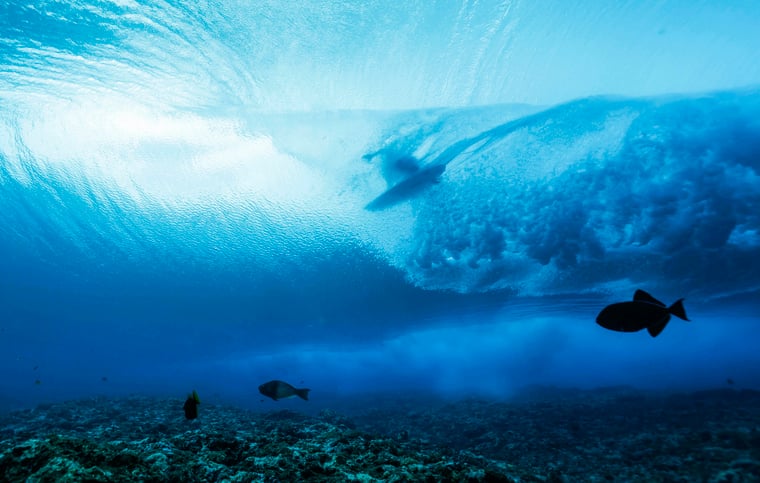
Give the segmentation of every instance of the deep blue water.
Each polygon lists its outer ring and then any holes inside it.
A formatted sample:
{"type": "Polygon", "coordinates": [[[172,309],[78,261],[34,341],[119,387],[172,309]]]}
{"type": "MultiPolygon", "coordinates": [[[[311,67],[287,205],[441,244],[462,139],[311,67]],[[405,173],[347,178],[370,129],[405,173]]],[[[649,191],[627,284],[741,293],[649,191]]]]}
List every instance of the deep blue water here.
{"type": "Polygon", "coordinates": [[[760,36],[758,2],[679,1],[607,2],[597,1],[371,2],[207,2],[106,0],[87,2],[2,2],[0,12],[0,404],[17,406],[94,394],[184,394],[192,388],[234,401],[258,400],[257,385],[275,377],[312,387],[312,397],[370,391],[429,390],[447,395],[504,397],[528,384],[591,387],[622,384],[665,389],[721,387],[729,377],[740,387],[760,389],[760,36]],[[638,287],[669,304],[683,297],[691,323],[674,319],[660,336],[606,331],[593,321],[604,305],[629,299],[638,287]]]}

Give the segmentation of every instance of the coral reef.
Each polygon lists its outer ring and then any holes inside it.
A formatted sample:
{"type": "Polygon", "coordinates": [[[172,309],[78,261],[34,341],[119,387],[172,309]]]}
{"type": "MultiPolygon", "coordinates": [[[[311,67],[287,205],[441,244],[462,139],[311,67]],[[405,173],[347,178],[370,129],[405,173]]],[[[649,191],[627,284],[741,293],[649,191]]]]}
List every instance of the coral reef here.
{"type": "Polygon", "coordinates": [[[534,388],[511,400],[499,402],[470,399],[451,402],[421,395],[402,397],[378,395],[345,399],[313,416],[287,410],[258,412],[206,403],[197,420],[184,419],[181,400],[144,397],[98,398],[45,405],[0,416],[0,481],[228,481],[232,482],[327,481],[449,481],[492,482],[653,481],[731,483],[760,481],[760,392],[723,390],[678,394],[651,393],[621,387],[588,391],[534,388]]]}
{"type": "Polygon", "coordinates": [[[316,418],[289,411],[258,414],[230,407],[208,406],[196,420],[188,421],[181,415],[182,401],[132,397],[123,399],[100,398],[69,402],[12,413],[0,421],[0,480],[5,481],[139,481],[223,481],[238,482],[261,481],[441,481],[510,482],[503,464],[438,448],[407,445],[355,430],[344,423],[345,418],[328,411],[316,418]]]}
{"type": "Polygon", "coordinates": [[[760,391],[714,390],[686,393],[663,393],[639,391],[625,386],[586,391],[569,389],[533,388],[508,402],[469,400],[441,404],[428,408],[412,401],[386,402],[353,417],[358,427],[366,431],[398,438],[435,442],[458,451],[467,451],[490,459],[508,462],[522,481],[596,481],[741,482],[760,481],[760,391]]]}

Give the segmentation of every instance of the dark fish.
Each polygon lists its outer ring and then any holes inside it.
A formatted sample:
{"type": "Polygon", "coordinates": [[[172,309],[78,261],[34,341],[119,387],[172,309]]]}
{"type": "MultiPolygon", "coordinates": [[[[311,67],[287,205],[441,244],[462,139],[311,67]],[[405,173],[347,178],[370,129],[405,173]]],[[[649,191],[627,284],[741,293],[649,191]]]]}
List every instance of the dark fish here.
{"type": "Polygon", "coordinates": [[[199,396],[195,390],[193,390],[192,394],[190,394],[185,402],[183,407],[185,415],[188,420],[196,419],[198,416],[198,406],[200,402],[199,396]]]}
{"type": "Polygon", "coordinates": [[[726,382],[728,385],[733,385],[735,384],[732,378],[728,378],[727,377],[726,382]]]}
{"type": "Polygon", "coordinates": [[[632,301],[612,304],[604,308],[596,318],[596,322],[601,326],[607,329],[622,332],[635,332],[645,328],[653,338],[659,335],[670,320],[670,316],[674,315],[689,322],[682,303],[683,299],[677,301],[669,307],[659,301],[643,290],[636,290],[632,301]]]}
{"type": "Polygon", "coordinates": [[[298,396],[304,400],[308,400],[308,394],[311,389],[298,389],[285,382],[277,380],[273,380],[259,386],[259,392],[263,395],[269,397],[274,400],[277,400],[294,396],[298,396]]]}

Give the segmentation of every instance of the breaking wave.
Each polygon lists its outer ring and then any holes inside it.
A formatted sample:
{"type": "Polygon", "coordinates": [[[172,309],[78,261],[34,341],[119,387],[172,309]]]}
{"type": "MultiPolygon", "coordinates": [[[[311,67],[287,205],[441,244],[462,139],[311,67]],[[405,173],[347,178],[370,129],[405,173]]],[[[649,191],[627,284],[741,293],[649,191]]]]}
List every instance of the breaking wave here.
{"type": "MultiPolygon", "coordinates": [[[[541,95],[533,80],[514,75],[515,69],[536,67],[519,46],[542,31],[527,3],[464,4],[440,23],[428,1],[389,7],[385,1],[340,8],[341,2],[306,2],[301,10],[273,1],[249,10],[231,3],[105,1],[21,6],[3,3],[0,26],[0,240],[3,301],[27,309],[44,297],[60,312],[77,313],[97,300],[120,304],[124,318],[158,312],[200,319],[309,321],[312,325],[414,319],[436,312],[531,297],[622,294],[643,283],[663,299],[686,296],[717,297],[760,290],[760,91],[736,86],[757,78],[752,71],[731,80],[708,76],[671,96],[650,96],[654,92],[678,91],[677,75],[657,75],[663,83],[612,79],[605,90],[584,78],[582,65],[565,89],[541,95]],[[600,92],[620,92],[627,97],[588,96],[600,92]]],[[[718,59],[719,34],[693,46],[718,59]]],[[[666,29],[639,40],[657,46],[666,29]]],[[[673,51],[645,61],[664,67],[673,51]]],[[[701,65],[685,60],[681,67],[690,75],[701,65]]],[[[642,14],[656,16],[664,13],[651,5],[642,14]]],[[[564,54],[559,46],[546,57],[556,60],[564,54]]]]}

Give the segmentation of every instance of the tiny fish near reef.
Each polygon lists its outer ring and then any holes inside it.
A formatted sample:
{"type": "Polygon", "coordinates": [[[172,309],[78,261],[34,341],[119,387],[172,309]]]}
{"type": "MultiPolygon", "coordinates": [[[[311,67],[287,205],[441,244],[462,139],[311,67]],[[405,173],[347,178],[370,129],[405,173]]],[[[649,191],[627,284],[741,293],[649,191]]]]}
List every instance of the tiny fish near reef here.
{"type": "Polygon", "coordinates": [[[193,390],[192,394],[188,395],[187,399],[184,404],[183,407],[185,413],[185,417],[189,420],[196,419],[198,416],[198,406],[200,402],[199,396],[195,390],[193,390]]]}

